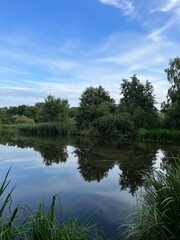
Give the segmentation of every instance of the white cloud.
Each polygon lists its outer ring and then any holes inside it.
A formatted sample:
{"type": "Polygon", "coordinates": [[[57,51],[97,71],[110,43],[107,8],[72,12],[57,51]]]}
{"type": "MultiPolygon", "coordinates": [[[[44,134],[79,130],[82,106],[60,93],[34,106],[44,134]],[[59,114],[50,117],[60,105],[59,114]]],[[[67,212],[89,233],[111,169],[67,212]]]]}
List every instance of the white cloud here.
{"type": "Polygon", "coordinates": [[[166,4],[159,9],[158,10],[163,12],[167,12],[172,10],[174,8],[178,6],[180,6],[180,1],[178,0],[168,0],[166,4]]]}
{"type": "MultiPolygon", "coordinates": [[[[133,29],[122,33],[115,32],[98,42],[96,46],[90,46],[76,40],[70,40],[60,44],[61,48],[57,50],[52,45],[49,49],[37,43],[38,49],[32,46],[32,51],[19,47],[14,47],[19,40],[14,39],[10,46],[0,47],[1,54],[0,59],[3,63],[3,67],[0,68],[0,72],[4,72],[0,80],[0,100],[1,106],[28,104],[33,104],[39,101],[43,101],[48,94],[52,94],[59,97],[68,99],[71,106],[77,106],[82,92],[85,88],[92,85],[95,86],[102,85],[106,90],[110,92],[111,96],[119,102],[120,85],[122,78],[128,78],[137,72],[138,78],[143,81],[149,79],[154,85],[158,103],[164,101],[168,86],[164,69],[167,67],[169,59],[177,56],[180,46],[179,42],[173,40],[170,33],[174,31],[177,20],[180,16],[177,14],[179,1],[166,1],[164,6],[158,7],[165,13],[160,13],[161,16],[168,15],[162,20],[158,20],[158,26],[155,18],[159,13],[151,12],[152,5],[147,8],[145,13],[140,7],[139,12],[142,17],[137,20],[137,25],[143,28],[143,24],[148,22],[144,17],[147,13],[148,20],[151,24],[151,27],[140,32],[133,29]],[[28,74],[30,71],[29,80],[24,81],[24,74],[28,74]],[[172,14],[166,14],[167,11],[172,11],[172,14]],[[5,88],[9,85],[12,87],[5,88]],[[18,75],[15,79],[14,75],[18,75]]],[[[103,4],[110,5],[122,10],[126,15],[133,14],[135,9],[131,1],[125,0],[98,0],[103,4]]],[[[132,2],[138,4],[139,0],[135,0],[132,2]]],[[[29,38],[29,46],[32,40],[29,38]]],[[[152,4],[147,0],[148,4],[152,4]]]]}
{"type": "Polygon", "coordinates": [[[103,4],[111,5],[117,8],[122,10],[125,15],[130,15],[134,14],[134,7],[132,3],[132,1],[128,0],[99,0],[99,2],[101,2],[103,4]]]}
{"type": "Polygon", "coordinates": [[[162,26],[156,29],[156,28],[152,30],[150,34],[148,35],[148,39],[149,38],[154,41],[156,42],[160,42],[161,40],[161,42],[165,40],[167,31],[170,30],[172,29],[170,28],[174,27],[172,26],[176,24],[176,19],[172,18],[172,19],[168,21],[162,26]]]}
{"type": "Polygon", "coordinates": [[[10,74],[8,73],[16,74],[25,75],[29,75],[30,73],[23,71],[22,71],[18,69],[7,67],[1,67],[0,65],[0,73],[6,73],[10,74]]]}

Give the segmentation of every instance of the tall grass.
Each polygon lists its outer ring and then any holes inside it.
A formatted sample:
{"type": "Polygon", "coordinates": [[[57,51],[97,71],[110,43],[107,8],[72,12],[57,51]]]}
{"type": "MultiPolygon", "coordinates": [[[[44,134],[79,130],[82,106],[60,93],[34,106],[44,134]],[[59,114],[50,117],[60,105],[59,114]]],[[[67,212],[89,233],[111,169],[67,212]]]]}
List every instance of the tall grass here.
{"type": "Polygon", "coordinates": [[[27,135],[44,136],[58,136],[67,135],[74,132],[75,131],[75,127],[73,122],[48,122],[46,123],[28,124],[24,124],[20,125],[17,127],[20,133],[23,134],[27,135]]]}
{"type": "Polygon", "coordinates": [[[3,214],[6,209],[10,206],[11,202],[11,196],[14,189],[14,188],[8,193],[5,196],[5,192],[10,182],[10,180],[8,180],[8,176],[10,171],[10,169],[9,169],[0,187],[0,239],[4,240],[8,239],[9,240],[14,239],[18,236],[20,229],[21,231],[21,226],[17,227],[14,226],[14,223],[17,216],[18,210],[18,208],[15,208],[13,212],[10,215],[8,219],[5,219],[3,214]]]}
{"type": "Polygon", "coordinates": [[[18,217],[19,207],[17,207],[13,210],[8,219],[4,217],[5,211],[11,204],[12,199],[12,195],[14,188],[4,197],[6,191],[11,180],[8,180],[9,170],[6,175],[0,187],[0,239],[3,240],[65,240],[76,240],[80,239],[82,240],[86,240],[90,239],[99,240],[100,238],[97,233],[97,229],[95,225],[91,225],[87,220],[83,224],[79,218],[70,218],[64,222],[58,222],[56,217],[55,210],[55,205],[57,196],[53,196],[52,201],[47,214],[45,212],[44,203],[41,203],[36,211],[32,211],[28,206],[25,211],[27,211],[27,208],[29,209],[31,214],[29,216],[25,213],[26,218],[22,221],[17,226],[16,221],[18,217]]]}
{"type": "Polygon", "coordinates": [[[125,239],[161,240],[180,239],[180,158],[176,162],[176,167],[168,166],[166,174],[160,171],[156,171],[152,174],[147,175],[147,185],[141,197],[137,200],[137,205],[132,214],[132,222],[128,225],[128,229],[127,234],[125,239]]]}
{"type": "Polygon", "coordinates": [[[149,141],[166,142],[175,142],[180,140],[180,131],[175,130],[161,129],[151,130],[141,129],[139,132],[138,137],[142,140],[149,141]]]}

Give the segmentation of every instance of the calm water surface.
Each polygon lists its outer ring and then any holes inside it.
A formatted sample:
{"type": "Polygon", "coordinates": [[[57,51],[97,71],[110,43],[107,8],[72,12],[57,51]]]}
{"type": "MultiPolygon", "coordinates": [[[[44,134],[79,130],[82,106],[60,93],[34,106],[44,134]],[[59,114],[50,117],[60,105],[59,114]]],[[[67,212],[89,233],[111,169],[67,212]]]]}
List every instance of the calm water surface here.
{"type": "Polygon", "coordinates": [[[18,205],[23,206],[27,204],[33,209],[37,208],[38,204],[44,200],[46,206],[48,207],[51,201],[53,195],[58,194],[61,200],[62,210],[57,213],[59,217],[65,219],[70,216],[80,217],[85,219],[89,218],[92,223],[99,223],[104,232],[103,239],[118,239],[118,234],[117,227],[124,222],[124,211],[132,208],[135,202],[136,193],[143,185],[144,178],[142,174],[144,170],[151,171],[156,167],[163,168],[165,163],[171,164],[172,156],[180,154],[180,150],[179,146],[138,143],[123,143],[119,140],[109,140],[81,138],[36,138],[18,137],[5,135],[0,137],[0,178],[1,182],[9,167],[12,166],[10,176],[11,180],[11,187],[16,186],[13,198],[13,206],[18,205]]]}

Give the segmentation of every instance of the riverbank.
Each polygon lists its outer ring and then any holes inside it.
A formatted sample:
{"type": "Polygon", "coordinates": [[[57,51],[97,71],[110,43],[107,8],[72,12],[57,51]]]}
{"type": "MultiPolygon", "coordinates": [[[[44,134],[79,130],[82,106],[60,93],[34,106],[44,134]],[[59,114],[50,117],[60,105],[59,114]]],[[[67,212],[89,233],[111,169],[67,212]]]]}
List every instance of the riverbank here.
{"type": "MultiPolygon", "coordinates": [[[[71,135],[101,137],[118,137],[124,139],[137,139],[141,141],[158,142],[176,142],[180,140],[180,131],[176,130],[166,129],[154,129],[150,130],[144,129],[137,130],[136,132],[130,132],[127,134],[123,134],[121,133],[113,135],[105,135],[101,136],[95,129],[92,131],[86,130],[88,131],[79,131],[76,126],[77,125],[73,122],[51,122],[47,123],[27,124],[17,125],[17,129],[19,133],[24,135],[41,136],[62,136],[71,135]]],[[[15,128],[15,125],[13,125],[13,128],[15,128]]]]}
{"type": "Polygon", "coordinates": [[[180,131],[176,130],[164,129],[156,129],[152,130],[142,129],[138,132],[138,138],[143,141],[162,142],[175,142],[180,141],[180,131]]]}

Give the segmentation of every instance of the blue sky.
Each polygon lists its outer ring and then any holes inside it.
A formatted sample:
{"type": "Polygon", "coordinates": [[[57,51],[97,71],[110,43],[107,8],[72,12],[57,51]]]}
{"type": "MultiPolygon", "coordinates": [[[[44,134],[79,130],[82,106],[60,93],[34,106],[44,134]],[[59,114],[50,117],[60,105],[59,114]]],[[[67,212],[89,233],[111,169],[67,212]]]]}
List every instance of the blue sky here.
{"type": "Polygon", "coordinates": [[[143,83],[148,79],[153,85],[155,89],[156,99],[159,103],[165,100],[166,94],[169,87],[164,69],[168,67],[169,59],[180,56],[180,0],[65,0],[1,0],[0,5],[0,107],[21,105],[22,104],[32,105],[37,102],[42,101],[50,94],[61,98],[68,99],[70,106],[77,106],[81,94],[86,87],[102,85],[118,103],[120,98],[120,92],[119,88],[123,78],[128,78],[135,73],[143,83]]]}

